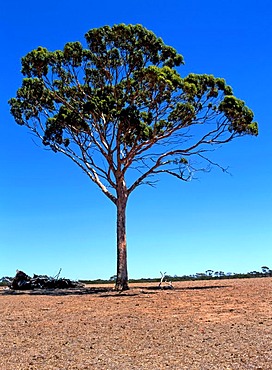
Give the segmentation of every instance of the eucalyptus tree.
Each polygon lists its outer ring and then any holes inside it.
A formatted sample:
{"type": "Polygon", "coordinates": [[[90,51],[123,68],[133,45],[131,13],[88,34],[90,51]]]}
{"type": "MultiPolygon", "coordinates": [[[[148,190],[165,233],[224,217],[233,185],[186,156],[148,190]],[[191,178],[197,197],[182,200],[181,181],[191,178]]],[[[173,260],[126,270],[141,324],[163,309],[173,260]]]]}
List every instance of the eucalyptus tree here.
{"type": "Polygon", "coordinates": [[[244,103],[233,95],[232,88],[221,78],[216,78],[212,75],[191,74],[182,78],[178,71],[183,62],[183,57],[174,48],[167,45],[152,32],[140,25],[127,25],[122,24],[92,29],[85,35],[86,45],[76,42],[68,42],[62,50],[50,51],[43,47],[39,47],[22,58],[22,72],[24,78],[15,98],[10,99],[11,113],[18,124],[26,126],[47,146],[55,152],[62,153],[80,167],[85,173],[115,205],[117,210],[117,270],[116,289],[128,289],[126,226],[126,210],[128,199],[131,193],[142,184],[152,185],[159,175],[166,174],[184,181],[192,180],[195,172],[215,165],[223,169],[208,153],[217,145],[221,145],[246,134],[257,135],[257,124],[253,120],[253,113],[244,103]]]}

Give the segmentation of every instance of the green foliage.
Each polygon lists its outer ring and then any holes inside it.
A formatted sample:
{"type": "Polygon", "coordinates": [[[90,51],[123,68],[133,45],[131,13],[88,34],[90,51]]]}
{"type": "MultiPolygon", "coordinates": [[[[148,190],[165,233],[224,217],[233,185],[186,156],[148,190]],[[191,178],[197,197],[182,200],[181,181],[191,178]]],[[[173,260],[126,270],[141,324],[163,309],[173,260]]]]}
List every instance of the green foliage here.
{"type": "Polygon", "coordinates": [[[183,63],[183,57],[173,48],[167,45],[152,32],[140,25],[120,25],[107,26],[90,30],[85,35],[87,45],[86,49],[80,42],[68,42],[62,50],[50,51],[40,46],[22,58],[22,72],[24,76],[22,87],[18,89],[16,97],[9,100],[11,112],[18,124],[27,126],[41,139],[44,145],[48,145],[55,151],[60,151],[74,159],[87,174],[91,166],[97,173],[106,177],[111,186],[112,174],[106,175],[101,170],[101,166],[94,166],[92,151],[101,152],[113,172],[116,161],[121,161],[124,173],[134,161],[139,162],[139,155],[148,150],[154,145],[160,149],[157,155],[144,163],[145,168],[153,167],[135,185],[139,185],[149,175],[157,173],[160,166],[164,167],[163,172],[174,175],[184,180],[189,179],[184,174],[190,167],[189,156],[198,156],[207,151],[206,146],[230,141],[234,137],[246,134],[258,135],[257,123],[253,121],[253,112],[240,100],[234,96],[231,87],[227,85],[224,79],[208,75],[190,74],[183,79],[177,70],[183,63]],[[172,136],[175,149],[166,150],[172,136]],[[205,133],[202,125],[209,121],[205,133]]]}
{"type": "Polygon", "coordinates": [[[233,96],[227,95],[224,99],[219,106],[219,110],[225,114],[229,121],[229,130],[239,133],[246,133],[254,135],[258,135],[258,127],[256,122],[252,122],[253,118],[253,112],[247,107],[243,101],[238,99],[233,96]]]}

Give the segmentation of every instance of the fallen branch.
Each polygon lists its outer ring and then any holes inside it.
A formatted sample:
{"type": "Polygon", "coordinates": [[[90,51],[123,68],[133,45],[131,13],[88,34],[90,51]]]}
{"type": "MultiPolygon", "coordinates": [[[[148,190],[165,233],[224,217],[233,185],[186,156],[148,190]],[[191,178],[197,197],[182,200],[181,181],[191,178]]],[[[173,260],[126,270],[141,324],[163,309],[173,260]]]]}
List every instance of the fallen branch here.
{"type": "Polygon", "coordinates": [[[168,282],[166,278],[167,274],[166,276],[166,272],[162,273],[163,272],[160,272],[161,276],[161,281],[160,279],[159,287],[162,289],[168,287],[166,288],[172,289],[174,288],[172,284],[172,281],[170,281],[168,282]],[[164,282],[167,285],[163,287],[162,285],[163,285],[164,282]]]}

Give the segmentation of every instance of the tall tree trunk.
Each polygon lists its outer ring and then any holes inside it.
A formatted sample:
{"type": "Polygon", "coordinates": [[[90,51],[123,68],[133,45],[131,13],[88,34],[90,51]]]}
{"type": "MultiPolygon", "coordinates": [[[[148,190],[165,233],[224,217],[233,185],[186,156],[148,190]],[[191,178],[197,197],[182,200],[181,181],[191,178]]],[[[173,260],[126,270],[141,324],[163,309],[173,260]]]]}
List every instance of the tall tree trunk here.
{"type": "Polygon", "coordinates": [[[117,208],[117,276],[115,289],[120,291],[121,290],[125,290],[129,289],[128,286],[127,258],[127,254],[126,231],[126,216],[127,194],[124,186],[118,193],[117,202],[116,204],[117,208]]]}

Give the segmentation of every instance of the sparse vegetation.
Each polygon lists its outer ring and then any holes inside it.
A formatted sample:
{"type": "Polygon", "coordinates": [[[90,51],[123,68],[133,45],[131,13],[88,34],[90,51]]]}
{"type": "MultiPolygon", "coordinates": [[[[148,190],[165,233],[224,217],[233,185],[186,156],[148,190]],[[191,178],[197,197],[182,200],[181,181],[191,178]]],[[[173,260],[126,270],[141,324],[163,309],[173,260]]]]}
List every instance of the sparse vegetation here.
{"type": "MultiPolygon", "coordinates": [[[[164,272],[163,277],[164,281],[169,282],[204,280],[232,279],[249,278],[272,277],[272,270],[266,266],[262,266],[260,271],[253,271],[245,273],[233,273],[231,272],[225,273],[221,271],[206,270],[205,273],[196,273],[192,275],[182,275],[180,276],[176,275],[172,276],[165,273],[164,272]]],[[[116,275],[112,275],[109,279],[99,279],[90,280],[92,279],[78,280],[84,284],[104,284],[115,283],[116,275]]],[[[149,278],[129,279],[129,283],[161,283],[162,276],[160,277],[149,278]]],[[[12,281],[13,277],[2,277],[0,280],[0,286],[6,286],[12,281]]]]}
{"type": "MultiPolygon", "coordinates": [[[[229,272],[225,273],[221,271],[206,270],[205,273],[196,273],[192,275],[182,275],[180,276],[176,275],[172,276],[165,273],[164,278],[168,281],[175,282],[182,281],[205,280],[231,279],[249,278],[266,277],[272,277],[272,270],[265,266],[261,267],[262,271],[253,271],[245,273],[235,273],[229,272]]],[[[161,283],[161,277],[155,277],[153,278],[149,278],[129,279],[130,283],[161,283]]],[[[109,280],[105,279],[85,280],[79,280],[83,283],[88,284],[107,284],[111,283],[115,281],[115,276],[113,276],[109,278],[109,280]]]]}

